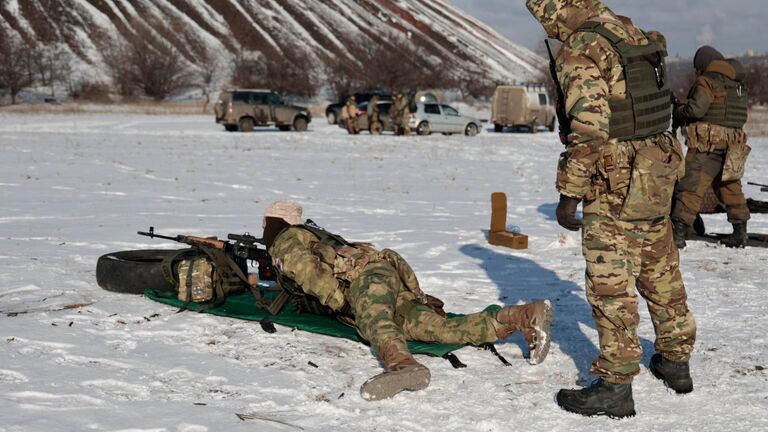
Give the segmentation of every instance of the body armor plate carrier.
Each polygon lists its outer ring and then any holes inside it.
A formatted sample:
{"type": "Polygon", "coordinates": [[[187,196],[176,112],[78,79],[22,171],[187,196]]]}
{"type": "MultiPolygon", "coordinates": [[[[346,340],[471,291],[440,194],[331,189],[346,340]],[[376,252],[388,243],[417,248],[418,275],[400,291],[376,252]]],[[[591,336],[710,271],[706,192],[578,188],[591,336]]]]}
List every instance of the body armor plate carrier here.
{"type": "Polygon", "coordinates": [[[747,89],[743,82],[732,80],[721,74],[709,72],[704,75],[714,81],[723,82],[724,88],[725,98],[719,97],[711,104],[709,109],[701,121],[722,126],[741,129],[746,123],[748,119],[748,112],[747,89]]]}
{"type": "Polygon", "coordinates": [[[576,31],[581,32],[593,32],[607,39],[619,55],[623,67],[627,93],[625,100],[608,100],[611,113],[609,129],[611,138],[621,141],[627,141],[655,136],[669,129],[671,120],[671,95],[665,63],[667,52],[657,44],[649,39],[649,45],[631,45],[600,23],[596,22],[587,22],[576,31]]]}

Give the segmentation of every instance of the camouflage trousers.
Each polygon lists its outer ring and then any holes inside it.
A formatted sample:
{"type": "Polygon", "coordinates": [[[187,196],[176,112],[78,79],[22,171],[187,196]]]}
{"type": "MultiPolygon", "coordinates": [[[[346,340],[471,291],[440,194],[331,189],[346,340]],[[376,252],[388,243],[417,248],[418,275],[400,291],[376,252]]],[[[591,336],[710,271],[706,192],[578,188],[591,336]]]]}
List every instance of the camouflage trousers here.
{"type": "Polygon", "coordinates": [[[388,262],[383,261],[367,264],[361,274],[351,282],[348,298],[355,317],[356,326],[361,336],[370,342],[376,354],[392,342],[403,342],[410,340],[434,343],[480,345],[484,343],[491,343],[497,340],[496,331],[499,324],[495,318],[497,310],[486,311],[459,317],[449,318],[443,317],[421,302],[417,298],[404,284],[395,266],[388,262]]]}
{"type": "Polygon", "coordinates": [[[347,130],[349,134],[359,134],[360,131],[358,123],[358,118],[356,117],[351,117],[346,120],[346,122],[347,130]]]}
{"type": "Polygon", "coordinates": [[[704,195],[710,188],[714,188],[716,196],[725,204],[729,222],[733,223],[750,220],[750,216],[745,197],[742,191],[742,185],[740,180],[725,182],[721,180],[726,150],[717,150],[710,152],[701,152],[691,147],[686,156],[686,174],[677,184],[675,196],[675,207],[672,217],[689,225],[693,223],[697,215],[701,210],[704,195]]]}
{"type": "Polygon", "coordinates": [[[639,321],[637,292],[645,298],[656,333],[655,349],[670,361],[687,361],[693,349],[696,331],[694,319],[686,304],[687,296],[679,268],[678,249],[674,246],[670,220],[666,218],[644,222],[623,222],[612,216],[609,209],[622,200],[621,194],[604,193],[600,198],[603,202],[598,213],[588,213],[584,215],[583,251],[586,261],[586,291],[599,336],[600,356],[592,363],[592,373],[614,383],[629,383],[638,372],[643,350],[636,331],[639,321]]]}

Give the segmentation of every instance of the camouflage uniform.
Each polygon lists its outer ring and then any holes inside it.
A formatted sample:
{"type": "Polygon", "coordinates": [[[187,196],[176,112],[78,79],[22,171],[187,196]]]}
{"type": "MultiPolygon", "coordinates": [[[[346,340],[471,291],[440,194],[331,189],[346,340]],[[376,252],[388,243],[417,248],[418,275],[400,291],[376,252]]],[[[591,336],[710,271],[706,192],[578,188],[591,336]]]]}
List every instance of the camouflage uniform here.
{"type": "Polygon", "coordinates": [[[393,100],[393,103],[390,109],[390,115],[396,135],[410,135],[411,133],[409,122],[410,119],[410,115],[408,98],[401,93],[398,93],[393,100]]]}
{"type": "Polygon", "coordinates": [[[342,118],[345,119],[346,123],[347,130],[349,134],[359,134],[360,131],[358,123],[358,117],[360,112],[354,98],[350,98],[344,108],[343,107],[342,118]]]}
{"type": "Polygon", "coordinates": [[[375,352],[379,353],[392,343],[403,346],[406,340],[454,344],[467,343],[477,345],[498,341],[497,331],[503,327],[495,318],[499,308],[454,318],[445,318],[428,305],[428,298],[421,290],[413,270],[396,252],[386,249],[379,251],[366,244],[356,244],[342,247],[337,250],[321,244],[313,233],[297,225],[282,232],[275,240],[269,251],[277,268],[294,280],[306,293],[310,294],[335,311],[340,311],[348,303],[355,318],[355,324],[361,336],[371,343],[375,352]]]}
{"type": "Polygon", "coordinates": [[[746,135],[741,128],[723,126],[702,120],[715,102],[721,102],[726,97],[722,76],[731,80],[737,80],[736,71],[732,65],[723,60],[714,60],[698,77],[689,94],[688,102],[675,108],[675,117],[683,123],[688,123],[686,130],[688,152],[686,156],[686,173],[678,185],[676,192],[676,201],[673,219],[680,221],[689,226],[693,223],[702,206],[703,197],[708,190],[713,187],[720,200],[725,204],[729,222],[735,224],[749,220],[750,216],[740,180],[748,152],[746,135]],[[729,155],[738,159],[733,166],[725,166],[729,155]],[[728,175],[733,170],[741,172],[734,175],[728,175]]]}
{"type": "Polygon", "coordinates": [[[680,161],[680,144],[667,132],[649,138],[624,141],[610,138],[609,127],[611,116],[609,100],[626,99],[626,83],[620,57],[608,40],[593,32],[575,31],[588,21],[601,22],[607,29],[633,45],[645,45],[649,43],[645,35],[630,22],[623,22],[598,0],[528,0],[527,6],[536,19],[543,25],[549,36],[559,38],[564,44],[557,57],[557,74],[565,95],[565,110],[572,122],[566,151],[561,158],[557,174],[557,188],[561,195],[583,201],[583,251],[586,261],[586,288],[599,336],[601,356],[593,362],[592,373],[611,383],[621,384],[630,383],[639,370],[642,350],[636,331],[639,320],[637,290],[646,299],[656,332],[655,349],[670,361],[688,362],[695,337],[695,323],[686,303],[687,298],[679,267],[678,252],[673,243],[671,227],[668,215],[676,172],[668,172],[662,186],[642,189],[640,180],[630,195],[630,180],[656,170],[658,163],[636,164],[637,154],[642,152],[646,161],[680,161]]]}
{"type": "Polygon", "coordinates": [[[368,106],[369,124],[369,130],[372,135],[380,135],[382,131],[382,124],[380,119],[379,106],[378,107],[379,97],[375,95],[370,99],[368,106]]]}

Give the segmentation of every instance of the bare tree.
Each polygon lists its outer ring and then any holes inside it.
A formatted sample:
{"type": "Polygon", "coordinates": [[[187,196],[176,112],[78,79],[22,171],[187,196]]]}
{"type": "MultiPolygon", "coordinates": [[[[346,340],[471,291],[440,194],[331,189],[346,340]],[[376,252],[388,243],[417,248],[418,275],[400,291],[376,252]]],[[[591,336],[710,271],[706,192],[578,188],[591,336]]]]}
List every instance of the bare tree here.
{"type": "Polygon", "coordinates": [[[0,87],[10,94],[12,104],[16,104],[16,99],[19,92],[35,83],[32,60],[34,55],[35,49],[32,44],[19,38],[8,35],[0,35],[0,69],[0,87]]]}
{"type": "Polygon", "coordinates": [[[119,95],[125,98],[135,97],[136,93],[136,89],[132,80],[133,71],[131,59],[131,50],[129,44],[126,42],[115,41],[107,37],[101,39],[102,43],[101,51],[115,89],[119,95]]]}
{"type": "Polygon", "coordinates": [[[57,84],[64,83],[70,76],[72,71],[71,66],[71,56],[67,51],[60,47],[49,46],[43,47],[37,49],[33,58],[34,69],[38,76],[40,84],[50,88],[52,97],[55,97],[55,89],[57,84]]]}
{"type": "Polygon", "coordinates": [[[317,92],[317,86],[315,77],[306,65],[283,56],[278,58],[267,58],[260,54],[240,52],[234,60],[231,78],[232,84],[240,87],[263,88],[268,88],[280,94],[305,97],[314,96],[317,92]]]}
{"type": "Polygon", "coordinates": [[[180,53],[171,45],[164,41],[154,38],[149,31],[142,31],[131,40],[129,49],[132,69],[131,79],[133,84],[147,95],[158,101],[163,100],[173,93],[191,85],[192,81],[191,76],[180,53]]]}
{"type": "Polygon", "coordinates": [[[118,91],[123,97],[131,97],[140,92],[159,101],[184,88],[192,86],[193,78],[182,55],[170,44],[155,37],[149,28],[139,27],[136,33],[127,38],[127,42],[106,42],[104,50],[104,60],[110,71],[111,76],[118,91]]]}

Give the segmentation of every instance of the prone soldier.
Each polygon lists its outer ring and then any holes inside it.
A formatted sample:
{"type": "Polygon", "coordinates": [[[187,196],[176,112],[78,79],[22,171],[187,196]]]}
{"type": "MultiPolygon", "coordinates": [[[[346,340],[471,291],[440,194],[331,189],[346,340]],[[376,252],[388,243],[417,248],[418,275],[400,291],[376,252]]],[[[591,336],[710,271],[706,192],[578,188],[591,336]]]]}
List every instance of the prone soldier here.
{"type": "Polygon", "coordinates": [[[348,317],[361,336],[371,343],[374,352],[383,363],[384,372],[369,379],[361,386],[361,396],[367,400],[379,400],[391,397],[403,390],[421,390],[428,386],[431,376],[429,370],[415,360],[405,344],[408,339],[434,343],[481,345],[503,339],[516,332],[522,332],[530,351],[529,361],[534,365],[543,361],[548,353],[551,337],[552,308],[549,302],[541,300],[527,305],[489,308],[482,312],[451,318],[445,316],[441,301],[423,292],[411,267],[398,253],[388,249],[379,250],[366,243],[351,243],[339,236],[326,231],[310,221],[302,221],[302,208],[293,203],[277,202],[266,209],[263,225],[264,239],[278,276],[278,283],[285,289],[298,290],[315,299],[335,313],[348,317]]]}

